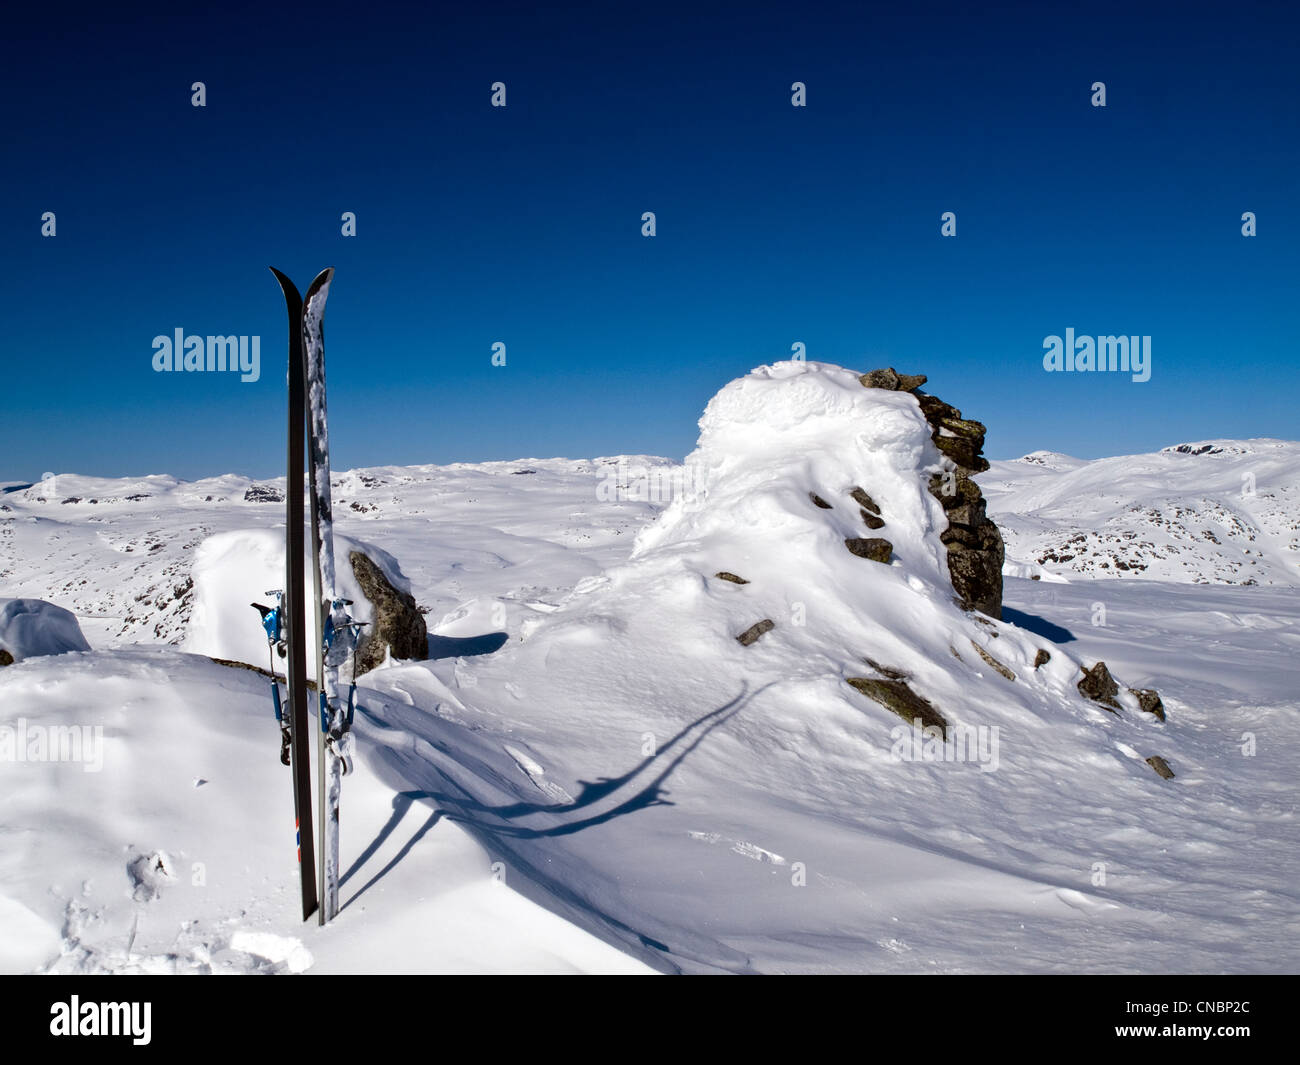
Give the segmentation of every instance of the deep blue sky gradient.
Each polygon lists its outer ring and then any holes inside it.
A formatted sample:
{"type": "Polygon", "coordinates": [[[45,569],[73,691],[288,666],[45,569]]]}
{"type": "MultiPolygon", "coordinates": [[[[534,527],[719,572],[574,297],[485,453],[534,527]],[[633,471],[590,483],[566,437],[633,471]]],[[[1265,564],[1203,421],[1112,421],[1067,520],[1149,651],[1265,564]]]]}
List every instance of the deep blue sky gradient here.
{"type": "Polygon", "coordinates": [[[284,470],[284,310],[269,264],[305,285],[323,265],[338,269],[326,322],[334,467],[645,452],[681,457],[693,447],[701,408],[725,382],[805,342],[809,357],[865,369],[883,365],[930,374],[930,390],[990,425],[987,453],[1008,458],[1040,447],[1095,457],[1208,437],[1299,436],[1300,18],[1292,5],[872,5],[811,3],[695,5],[372,5],[205,5],[194,15],[143,4],[126,14],[51,5],[7,15],[0,92],[5,161],[0,173],[0,479],[33,479],[46,472],[276,475],[284,470]],[[185,331],[262,335],[262,381],[152,372],[152,337],[185,331]],[[1152,335],[1153,380],[1044,373],[1042,339],[1065,331],[1152,335]],[[57,211],[58,237],[40,237],[40,213],[57,211]],[[790,107],[792,81],[808,83],[808,107],[790,107]],[[944,210],[958,213],[958,237],[939,237],[944,210]],[[495,80],[508,84],[508,108],[488,106],[495,80]],[[1108,107],[1089,106],[1092,81],[1107,83],[1108,107]],[[341,212],[357,212],[358,237],[340,236],[341,212]],[[1257,212],[1259,237],[1240,236],[1244,210],[1257,212]],[[189,106],[193,81],[207,83],[208,107],[189,106]],[[639,235],[644,210],[657,212],[658,236],[639,235]],[[492,342],[507,343],[508,366],[490,366],[492,342]]]}

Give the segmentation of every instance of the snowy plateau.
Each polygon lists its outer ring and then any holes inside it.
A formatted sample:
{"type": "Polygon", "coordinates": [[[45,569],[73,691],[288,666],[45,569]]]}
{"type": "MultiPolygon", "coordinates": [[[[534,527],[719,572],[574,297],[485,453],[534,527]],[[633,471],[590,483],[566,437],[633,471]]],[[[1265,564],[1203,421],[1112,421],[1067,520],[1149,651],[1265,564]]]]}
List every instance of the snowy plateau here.
{"type": "Polygon", "coordinates": [[[855,373],[825,364],[777,363],[731,383],[709,402],[685,465],[647,455],[358,469],[332,476],[337,537],[370,552],[426,614],[428,660],[390,661],[359,679],[355,769],[342,787],[343,911],[327,928],[300,921],[289,771],[282,766],[267,677],[215,659],[266,668],[269,651],[249,604],[283,583],[284,479],[48,476],[38,483],[0,483],[0,661],[0,753],[0,972],[1050,973],[1279,972],[1300,969],[1300,850],[1295,791],[1300,733],[1300,443],[1271,439],[1195,441],[1148,454],[1085,461],[1045,451],[997,463],[976,478],[1006,545],[1002,619],[962,609],[948,576],[944,510],[925,486],[946,464],[913,394],[863,387],[855,373]],[[907,723],[869,693],[899,684],[973,741],[965,751],[907,723]],[[1099,660],[1120,684],[1114,708],[1085,697],[1077,682],[1099,660]],[[846,540],[879,535],[892,549],[881,559],[846,550],[846,540]],[[854,489],[869,493],[884,527],[867,534],[854,489]],[[1159,691],[1164,718],[1143,711],[1129,689],[1159,691]]]}

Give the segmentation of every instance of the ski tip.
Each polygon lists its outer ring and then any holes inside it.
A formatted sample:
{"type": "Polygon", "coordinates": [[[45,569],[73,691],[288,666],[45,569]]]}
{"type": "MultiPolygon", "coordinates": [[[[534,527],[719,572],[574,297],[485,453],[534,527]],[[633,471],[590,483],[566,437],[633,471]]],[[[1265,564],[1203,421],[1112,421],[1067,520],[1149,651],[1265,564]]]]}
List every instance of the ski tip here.
{"type": "Polygon", "coordinates": [[[332,280],[334,272],[334,268],[330,267],[323,270],[314,278],[309,287],[304,302],[310,302],[313,297],[321,291],[329,286],[332,280]]]}
{"type": "Polygon", "coordinates": [[[275,277],[286,297],[294,301],[300,302],[301,298],[298,292],[297,288],[289,277],[275,267],[268,267],[275,277]]]}

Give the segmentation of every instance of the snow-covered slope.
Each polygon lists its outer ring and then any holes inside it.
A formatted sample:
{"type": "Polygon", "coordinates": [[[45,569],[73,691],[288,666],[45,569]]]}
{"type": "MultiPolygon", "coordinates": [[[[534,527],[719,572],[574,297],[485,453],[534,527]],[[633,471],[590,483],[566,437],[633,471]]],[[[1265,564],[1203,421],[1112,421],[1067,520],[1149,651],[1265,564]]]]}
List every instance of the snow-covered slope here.
{"type": "MultiPolygon", "coordinates": [[[[1296,916],[1286,883],[1296,859],[1234,838],[1224,824],[1241,817],[1276,839],[1294,840],[1279,742],[1295,733],[1294,715],[1279,703],[1240,711],[1235,674],[1208,706],[1200,688],[1149,670],[1127,644],[1122,674],[1130,684],[1155,682],[1167,692],[1168,725],[1126,706],[1117,717],[1080,697],[1074,632],[1023,609],[1010,612],[1021,624],[999,624],[956,610],[942,575],[934,505],[922,487],[938,456],[910,396],[862,390],[853,374],[811,365],[760,371],[724,389],[707,410],[693,464],[701,491],[678,500],[641,537],[629,562],[579,586],[574,595],[495,656],[465,662],[445,686],[414,665],[376,676],[364,733],[391,785],[417,791],[471,829],[570,915],[660,966],[691,971],[780,971],[1261,968],[1295,956],[1289,947],[1238,942],[1231,926],[1296,916]],[[889,712],[847,685],[846,678],[885,676],[898,673],[954,722],[978,730],[984,757],[902,760],[910,735],[889,712]],[[854,512],[845,502],[856,484],[877,499],[898,548],[898,563],[882,566],[844,551],[854,512]],[[1266,773],[1250,787],[1239,787],[1241,728],[1266,721],[1274,733],[1266,773]],[[1162,782],[1142,760],[1161,752],[1180,775],[1162,782]],[[735,637],[765,617],[776,625],[749,647],[735,637]],[[809,505],[810,489],[834,503],[829,511],[809,505]],[[720,570],[744,577],[746,585],[716,578],[720,570]],[[1240,897],[1244,869],[1253,894],[1240,897]]],[[[1295,604],[1273,602],[1277,626],[1294,636],[1295,604]]]]}
{"type": "MultiPolygon", "coordinates": [[[[335,474],[331,479],[337,530],[387,549],[401,565],[420,603],[431,609],[430,623],[480,593],[502,601],[513,619],[529,600],[553,598],[609,563],[626,557],[637,529],[656,514],[665,501],[656,472],[672,473],[676,467],[666,459],[627,456],[592,460],[553,459],[419,467],[381,467],[335,474]]],[[[232,475],[188,483],[163,476],[112,480],[61,474],[31,485],[11,485],[0,494],[0,594],[43,598],[74,611],[93,646],[113,646],[144,642],[181,643],[186,637],[194,604],[193,567],[199,545],[216,534],[282,528],[284,479],[255,482],[232,475]]]]}
{"type": "Polygon", "coordinates": [[[1199,583],[1300,585],[1300,443],[1269,439],[1239,441],[1219,440],[1170,446],[1157,453],[1085,461],[1047,452],[1036,452],[1017,460],[996,462],[981,479],[990,514],[1003,530],[1009,560],[1040,564],[1048,571],[1075,577],[1117,577],[1199,583]]]}
{"type": "Polygon", "coordinates": [[[0,668],[0,728],[104,726],[103,769],[34,762],[0,766],[8,800],[0,812],[0,969],[142,970],[589,971],[1288,971],[1300,965],[1293,752],[1300,743],[1293,660],[1300,643],[1300,608],[1285,569],[1297,444],[1250,440],[1198,455],[1179,452],[1089,463],[1043,452],[978,477],[1024,573],[1035,571],[1034,536],[1048,547],[1095,524],[1153,539],[1132,503],[1240,491],[1242,473],[1254,471],[1256,497],[1237,510],[1272,538],[1266,563],[1278,587],[1189,584],[1210,571],[1153,565],[1120,581],[1078,581],[1070,563],[1043,563],[1075,583],[1008,578],[1003,623],[955,607],[938,536],[942,513],[924,486],[939,457],[910,395],[862,388],[846,370],[784,364],[736,381],[711,402],[687,466],[660,459],[546,460],[354,471],[333,476],[339,532],[388,551],[429,613],[431,660],[385,667],[363,677],[356,774],[343,789],[344,915],[324,934],[296,920],[296,880],[285,830],[292,808],[265,679],[179,649],[215,602],[219,636],[203,648],[264,664],[265,648],[246,600],[277,584],[281,481],[58,478],[0,489],[0,595],[45,599],[74,610],[94,650],[0,668]],[[847,678],[885,681],[896,673],[975,743],[959,761],[955,745],[912,746],[912,732],[847,678]],[[1139,713],[1126,692],[1115,716],[1076,691],[1079,666],[1104,659],[1125,685],[1159,688],[1169,720],[1139,713]],[[847,492],[857,486],[879,504],[894,551],[888,565],[848,553],[844,539],[866,534],[847,492]],[[1142,761],[1163,755],[1178,775],[1163,781],[1142,761]],[[765,619],[775,624],[747,646],[735,638],[765,619]],[[248,646],[231,626],[246,611],[248,646]]]}
{"type": "Polygon", "coordinates": [[[328,930],[300,922],[289,771],[279,764],[266,684],[262,678],[165,647],[40,657],[0,670],[0,750],[6,738],[22,741],[20,757],[0,760],[5,797],[0,822],[0,972],[339,972],[644,971],[644,967],[508,889],[493,873],[491,857],[461,830],[396,796],[361,764],[346,786],[345,911],[328,930]]]}

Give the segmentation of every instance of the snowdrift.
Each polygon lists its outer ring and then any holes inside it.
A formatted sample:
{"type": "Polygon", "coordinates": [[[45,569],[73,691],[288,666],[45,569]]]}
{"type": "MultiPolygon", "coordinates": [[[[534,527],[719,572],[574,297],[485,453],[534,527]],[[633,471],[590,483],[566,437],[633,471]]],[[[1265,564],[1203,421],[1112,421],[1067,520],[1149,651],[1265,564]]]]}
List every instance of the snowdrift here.
{"type": "Polygon", "coordinates": [[[57,655],[73,651],[88,651],[90,648],[73,613],[63,608],[39,599],[20,598],[11,600],[0,599],[0,650],[7,651],[14,661],[45,655],[57,655]]]}
{"type": "MultiPolygon", "coordinates": [[[[267,642],[251,603],[273,604],[266,592],[284,587],[285,547],[283,530],[241,530],[210,536],[196,550],[191,574],[194,584],[194,607],[183,648],[190,652],[270,669],[267,642]]],[[[372,622],[372,608],[347,560],[354,549],[369,555],[393,587],[408,593],[411,589],[394,557],[372,544],[334,533],[337,594],[354,602],[350,612],[359,622],[372,622]]],[[[314,614],[308,610],[307,648],[317,646],[314,614]]],[[[310,548],[304,565],[304,585],[309,595],[312,587],[310,548]]],[[[314,654],[308,654],[308,676],[315,678],[314,654]]],[[[274,667],[281,672],[284,664],[277,659],[274,667]]]]}

